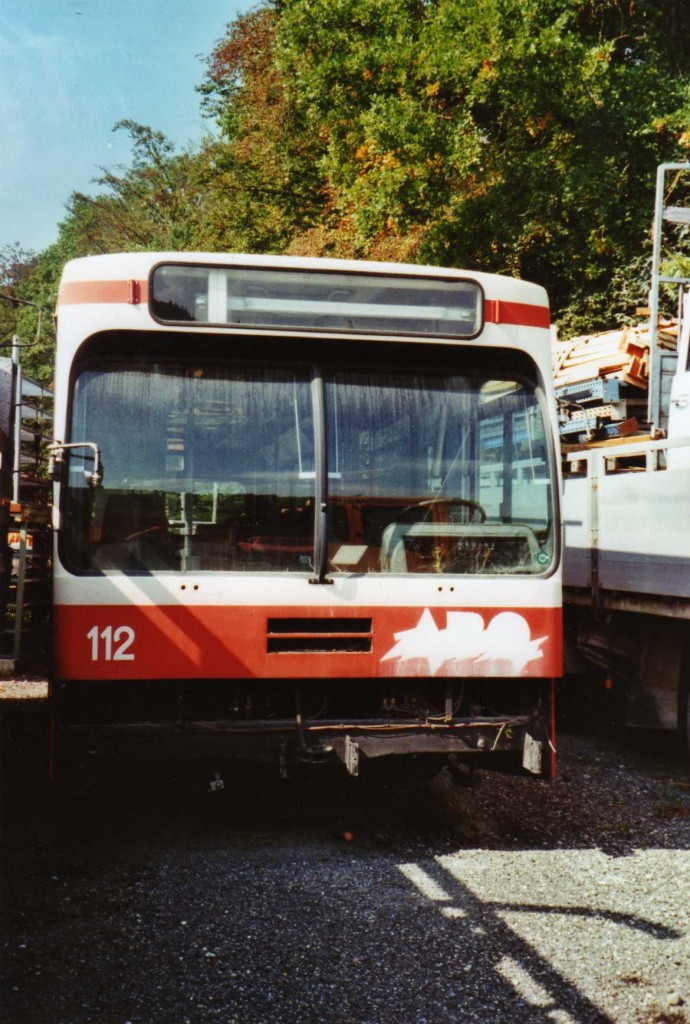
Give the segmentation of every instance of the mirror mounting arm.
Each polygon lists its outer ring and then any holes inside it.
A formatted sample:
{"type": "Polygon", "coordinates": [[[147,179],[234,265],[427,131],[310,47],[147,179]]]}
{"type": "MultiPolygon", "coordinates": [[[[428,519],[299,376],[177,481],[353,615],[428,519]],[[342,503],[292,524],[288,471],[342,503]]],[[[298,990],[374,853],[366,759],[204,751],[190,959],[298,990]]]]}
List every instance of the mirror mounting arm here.
{"type": "Polygon", "coordinates": [[[65,454],[68,450],[89,449],[93,452],[93,471],[84,473],[88,487],[96,489],[101,486],[103,479],[103,463],[100,448],[94,442],[85,442],[65,443],[56,441],[48,445],[49,459],[49,476],[55,481],[60,480],[65,460],[65,454]]]}

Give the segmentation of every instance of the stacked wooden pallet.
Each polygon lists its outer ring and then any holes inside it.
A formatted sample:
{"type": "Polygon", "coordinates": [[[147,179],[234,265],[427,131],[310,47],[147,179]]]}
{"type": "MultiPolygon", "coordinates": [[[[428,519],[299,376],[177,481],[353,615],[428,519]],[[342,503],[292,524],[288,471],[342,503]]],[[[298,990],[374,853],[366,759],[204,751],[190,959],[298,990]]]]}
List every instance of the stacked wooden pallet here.
{"type": "MultiPolygon", "coordinates": [[[[630,435],[640,429],[637,417],[645,414],[649,369],[650,328],[647,323],[596,334],[577,337],[554,345],[553,366],[556,394],[562,405],[561,434],[569,440],[583,442],[630,435]]],[[[677,320],[660,320],[658,327],[659,346],[674,349],[677,344],[679,325],[677,320]]]]}

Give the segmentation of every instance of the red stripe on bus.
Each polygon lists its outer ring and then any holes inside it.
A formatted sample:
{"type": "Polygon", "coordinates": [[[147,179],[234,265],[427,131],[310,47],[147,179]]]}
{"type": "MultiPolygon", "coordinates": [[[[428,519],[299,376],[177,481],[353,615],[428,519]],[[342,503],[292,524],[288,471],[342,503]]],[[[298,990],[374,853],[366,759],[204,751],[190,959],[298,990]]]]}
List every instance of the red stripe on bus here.
{"type": "Polygon", "coordinates": [[[485,322],[490,323],[544,328],[548,329],[550,325],[550,314],[549,307],[530,304],[493,299],[486,299],[485,304],[485,322]]]}
{"type": "MultiPolygon", "coordinates": [[[[116,280],[104,281],[67,282],[61,286],[58,301],[59,305],[81,304],[114,303],[135,304],[148,302],[148,280],[116,280]]],[[[485,303],[485,322],[490,323],[545,328],[550,328],[550,312],[548,307],[530,304],[493,299],[487,299],[485,303]]]]}
{"type": "Polygon", "coordinates": [[[108,304],[135,304],[148,302],[148,280],[131,280],[67,282],[60,287],[58,299],[58,305],[107,303],[108,304]]]}
{"type": "Polygon", "coordinates": [[[297,678],[371,678],[391,676],[525,677],[548,678],[562,675],[562,614],[560,608],[474,609],[474,640],[481,644],[493,619],[508,610],[523,621],[522,638],[532,656],[516,670],[508,664],[516,650],[501,649],[501,643],[485,656],[459,654],[453,664],[427,663],[435,650],[434,632],[451,627],[459,612],[473,609],[407,607],[338,609],[339,618],[370,618],[371,630],[343,631],[341,622],[323,647],[317,642],[324,639],[324,629],[310,629],[309,618],[331,622],[329,611],[322,608],[284,608],[213,606],[57,605],[54,610],[54,664],[56,677],[64,679],[297,678]],[[270,621],[285,617],[282,627],[272,631],[270,621]],[[476,628],[476,620],[483,620],[484,631],[476,628]],[[350,641],[365,641],[348,649],[350,641]]]}

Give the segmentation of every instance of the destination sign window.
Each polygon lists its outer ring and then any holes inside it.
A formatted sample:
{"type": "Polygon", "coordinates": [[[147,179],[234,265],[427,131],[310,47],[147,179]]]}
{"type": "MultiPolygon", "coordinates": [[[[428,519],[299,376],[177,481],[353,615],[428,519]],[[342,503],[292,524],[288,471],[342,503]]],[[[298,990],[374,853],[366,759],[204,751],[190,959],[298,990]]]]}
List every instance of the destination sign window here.
{"type": "Polygon", "coordinates": [[[482,321],[482,292],[475,282],[452,279],[444,280],[422,277],[263,268],[193,266],[177,265],[159,265],[153,272],[150,303],[152,314],[159,320],[170,323],[223,324],[240,327],[267,327],[275,329],[343,331],[467,338],[479,334],[482,321]]]}

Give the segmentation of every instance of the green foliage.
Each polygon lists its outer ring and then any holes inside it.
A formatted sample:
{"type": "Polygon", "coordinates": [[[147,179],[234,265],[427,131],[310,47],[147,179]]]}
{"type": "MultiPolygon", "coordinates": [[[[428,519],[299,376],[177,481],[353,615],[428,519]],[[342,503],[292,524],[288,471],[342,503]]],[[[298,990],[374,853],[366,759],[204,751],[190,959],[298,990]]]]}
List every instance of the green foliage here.
{"type": "MultiPolygon", "coordinates": [[[[223,250],[353,256],[459,266],[526,277],[546,285],[561,329],[576,332],[613,326],[647,303],[655,165],[690,157],[690,40],[683,0],[268,0],[231,24],[209,58],[201,92],[203,110],[214,118],[218,129],[194,152],[177,152],[161,133],[126,119],[114,127],[129,133],[133,149],[131,166],[102,171],[97,195],[73,194],[56,244],[38,257],[17,261],[28,270],[24,297],[49,307],[54,300],[61,263],[74,256],[116,250],[223,250]]],[[[0,312],[33,331],[36,310],[11,311],[0,312]]],[[[682,236],[679,260],[690,258],[682,236]]]]}
{"type": "Polygon", "coordinates": [[[321,149],[318,136],[313,135],[275,58],[277,15],[273,6],[263,6],[235,20],[228,34],[209,58],[207,81],[201,88],[204,108],[216,117],[222,138],[208,142],[201,155],[206,164],[206,216],[211,228],[209,235],[213,247],[255,252],[283,252],[295,234],[321,218],[327,205],[317,164],[321,149]]]}
{"type": "Polygon", "coordinates": [[[21,363],[25,373],[43,383],[47,383],[52,378],[52,354],[54,340],[52,326],[52,304],[43,305],[37,286],[41,258],[15,244],[0,251],[0,355],[7,357],[11,355],[13,336],[19,337],[21,363]]]}
{"type": "Polygon", "coordinates": [[[71,236],[71,244],[78,250],[78,254],[119,251],[164,250],[184,250],[192,247],[199,194],[195,157],[187,153],[175,154],[173,146],[163,134],[130,120],[122,120],[114,126],[113,131],[126,130],[132,139],[133,155],[131,167],[105,171],[97,181],[103,191],[94,198],[78,193],[72,195],[68,208],[68,218],[61,233],[71,236]]]}
{"type": "Polygon", "coordinates": [[[0,354],[5,355],[9,354],[13,336],[17,331],[21,305],[14,300],[20,297],[22,286],[31,273],[36,261],[35,253],[24,250],[19,244],[7,246],[0,251],[0,354]]]}
{"type": "Polygon", "coordinates": [[[690,122],[689,57],[679,3],[639,4],[601,0],[405,0],[285,0],[279,25],[277,56],[311,128],[326,139],[320,167],[342,218],[349,223],[357,253],[376,256],[392,238],[416,237],[415,258],[433,263],[469,266],[528,277],[547,285],[557,313],[576,322],[585,295],[599,300],[587,303],[587,315],[609,320],[625,288],[619,273],[647,250],[656,163],[686,155],[690,122]]]}

